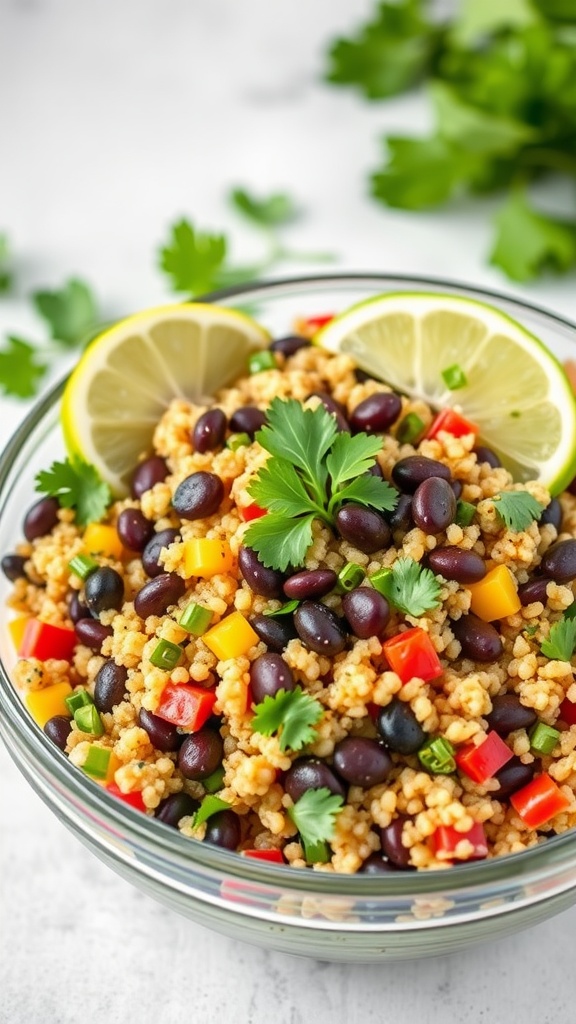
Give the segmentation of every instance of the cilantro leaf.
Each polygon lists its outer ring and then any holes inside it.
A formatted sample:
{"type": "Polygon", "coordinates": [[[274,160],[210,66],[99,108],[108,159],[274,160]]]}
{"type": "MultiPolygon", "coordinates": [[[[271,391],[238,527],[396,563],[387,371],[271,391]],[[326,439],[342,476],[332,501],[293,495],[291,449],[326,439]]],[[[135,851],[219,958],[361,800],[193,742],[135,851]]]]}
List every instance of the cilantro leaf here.
{"type": "Polygon", "coordinates": [[[533,496],[526,491],[502,491],[493,497],[496,511],[506,527],[514,532],[521,532],[527,529],[533,521],[539,520],[544,510],[544,506],[539,503],[533,496]]]}
{"type": "Polygon", "coordinates": [[[440,605],[441,584],[435,574],[409,557],[399,557],[390,570],[379,571],[371,578],[375,587],[399,610],[414,617],[419,617],[440,605]]]}
{"type": "Polygon", "coordinates": [[[350,436],[345,432],[341,432],[335,437],[326,461],[327,470],[331,478],[333,491],[338,489],[344,481],[352,480],[369,470],[374,464],[375,457],[382,449],[382,439],[377,436],[370,436],[364,433],[359,433],[354,436],[350,436]]]}
{"type": "Polygon", "coordinates": [[[543,640],[541,644],[540,650],[546,657],[563,661],[570,661],[576,647],[576,618],[563,618],[551,627],[548,638],[543,640]]]}
{"type": "Polygon", "coordinates": [[[12,274],[10,270],[10,248],[7,235],[4,233],[0,233],[0,294],[9,291],[12,283],[12,274]]]}
{"type": "Polygon", "coordinates": [[[436,137],[415,139],[399,136],[390,136],[386,139],[387,157],[385,165],[371,177],[372,195],[394,208],[420,210],[444,203],[471,180],[477,160],[473,155],[456,151],[455,147],[445,139],[436,137]]]}
{"type": "Polygon", "coordinates": [[[92,291],[86,283],[78,279],[70,278],[61,289],[52,291],[46,290],[35,291],[32,297],[37,310],[50,326],[52,339],[66,346],[73,347],[85,341],[89,332],[95,328],[98,318],[97,306],[92,291]]]}
{"type": "Polygon", "coordinates": [[[245,189],[240,187],[232,190],[230,194],[230,199],[235,208],[243,215],[256,224],[265,228],[271,228],[290,223],[297,219],[299,211],[292,199],[285,193],[273,193],[264,198],[258,198],[245,189]]]}
{"type": "Polygon", "coordinates": [[[336,817],[343,805],[343,798],[339,795],[331,793],[326,786],[318,789],[308,789],[293,806],[288,809],[287,813],[297,828],[306,847],[312,847],[316,844],[331,840],[334,836],[336,817]]]}
{"type": "Polygon", "coordinates": [[[523,28],[538,22],[539,18],[537,13],[529,0],[506,0],[506,4],[500,0],[462,0],[451,34],[451,39],[456,43],[464,47],[474,42],[482,36],[499,31],[504,28],[523,28]]]}
{"type": "Polygon", "coordinates": [[[495,218],[497,232],[490,259],[491,264],[500,267],[512,280],[525,281],[533,279],[546,267],[561,273],[576,265],[576,223],[555,219],[533,210],[522,191],[514,190],[495,218]]]}
{"type": "Polygon", "coordinates": [[[263,701],[254,707],[255,714],[251,724],[253,730],[267,736],[279,733],[279,745],[283,752],[287,750],[298,751],[306,744],[312,742],[317,734],[313,727],[323,715],[323,707],[318,701],[303,691],[299,685],[292,690],[281,689],[273,696],[266,696],[263,701]]]}
{"type": "Polygon", "coordinates": [[[493,155],[513,153],[523,144],[533,141],[536,136],[535,130],[526,124],[509,117],[496,115],[494,111],[488,113],[463,99],[452,86],[440,81],[433,81],[429,88],[435,112],[438,135],[468,152],[493,155]]]}
{"type": "Polygon", "coordinates": [[[248,489],[249,494],[260,507],[266,508],[272,512],[279,512],[286,516],[295,516],[312,512],[318,513],[318,508],[311,499],[293,465],[284,458],[270,458],[259,472],[257,479],[252,482],[248,489]]]}
{"type": "Polygon", "coordinates": [[[34,396],[38,389],[38,385],[45,373],[47,368],[45,364],[37,361],[37,354],[33,346],[27,342],[14,336],[7,336],[7,347],[0,350],[0,386],[5,394],[23,398],[28,398],[34,396]]]}
{"type": "Polygon", "coordinates": [[[251,523],[244,537],[245,544],[256,551],[265,566],[285,571],[290,566],[298,566],[303,564],[307,551],[313,541],[312,524],[316,515],[315,513],[292,519],[288,518],[281,513],[269,512],[266,516],[262,516],[251,523]]]}
{"type": "Polygon", "coordinates": [[[54,462],[49,470],[42,470],[36,476],[36,490],[56,498],[62,508],[75,508],[76,523],[80,526],[85,526],[89,523],[99,521],[103,516],[111,500],[110,488],[103,482],[94,466],[74,456],[64,462],[54,462]]]}
{"type": "Polygon", "coordinates": [[[169,242],[160,250],[160,266],[172,280],[172,285],[175,291],[189,292],[194,295],[211,290],[219,281],[219,274],[226,260],[227,244],[224,235],[198,232],[189,221],[184,218],[171,226],[169,242]]]}
{"type": "Polygon", "coordinates": [[[206,794],[203,799],[200,806],[194,814],[191,827],[195,828],[206,821],[212,816],[220,811],[229,809],[231,805],[217,796],[210,794],[206,794]]]}
{"type": "Polygon", "coordinates": [[[314,410],[304,408],[300,402],[294,399],[284,400],[275,397],[267,411],[268,425],[263,427],[256,435],[256,440],[272,455],[289,461],[302,471],[305,483],[317,500],[322,500],[323,496],[322,490],[325,483],[327,473],[324,458],[336,437],[337,431],[335,420],[321,404],[314,410]]]}
{"type": "Polygon", "coordinates": [[[346,501],[354,502],[374,508],[380,511],[392,511],[396,506],[398,499],[398,491],[382,479],[367,474],[360,477],[336,493],[339,503],[346,501]]]}

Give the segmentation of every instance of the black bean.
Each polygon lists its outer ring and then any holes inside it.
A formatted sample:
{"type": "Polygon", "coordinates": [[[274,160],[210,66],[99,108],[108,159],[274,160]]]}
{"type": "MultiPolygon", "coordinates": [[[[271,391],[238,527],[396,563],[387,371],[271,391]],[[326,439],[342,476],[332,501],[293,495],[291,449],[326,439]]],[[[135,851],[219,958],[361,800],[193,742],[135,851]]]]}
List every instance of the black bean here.
{"type": "Polygon", "coordinates": [[[113,630],[111,626],[106,626],[102,624],[97,620],[92,618],[81,618],[73,624],[79,643],[100,654],[102,645],[105,639],[113,634],[113,630]]]}
{"type": "Polygon", "coordinates": [[[366,859],[359,870],[359,874],[376,875],[394,873],[398,872],[400,869],[390,861],[386,860],[380,853],[375,852],[366,859]]]}
{"type": "Polygon", "coordinates": [[[43,730],[48,737],[62,750],[64,751],[66,747],[67,741],[72,725],[72,719],[64,715],[56,715],[49,719],[45,724],[43,730]]]}
{"type": "Polygon", "coordinates": [[[167,547],[181,538],[178,530],[174,528],[170,528],[154,534],[144,548],[142,555],[142,561],[143,567],[148,576],[155,577],[165,572],[165,570],[159,559],[162,548],[167,547]]]}
{"type": "Polygon", "coordinates": [[[382,470],[378,462],[376,462],[367,470],[367,474],[376,477],[380,479],[384,479],[384,475],[382,470]]]}
{"type": "Polygon", "coordinates": [[[238,562],[241,573],[251,589],[255,593],[268,598],[282,599],[284,593],[283,586],[285,579],[285,575],[263,565],[255,551],[251,548],[244,546],[239,550],[238,562]]]}
{"type": "Polygon", "coordinates": [[[166,461],[161,456],[153,456],[138,464],[132,477],[131,484],[131,493],[133,498],[139,498],[158,483],[164,481],[168,475],[169,471],[166,461]]]}
{"type": "Polygon", "coordinates": [[[524,764],[518,757],[514,756],[507,763],[494,777],[499,781],[500,789],[491,794],[497,799],[506,799],[512,794],[532,781],[537,767],[537,763],[524,764]]]}
{"type": "Polygon", "coordinates": [[[154,534],[154,525],[139,509],[127,508],[122,511],[118,517],[116,528],[119,537],[123,545],[133,551],[142,552],[154,534]]]}
{"type": "Polygon", "coordinates": [[[367,788],[377,785],[385,781],[393,767],[393,762],[381,743],[376,740],[365,737],[358,737],[348,736],[336,744],[333,755],[333,765],[340,776],[351,785],[367,788]]]}
{"type": "Polygon", "coordinates": [[[412,495],[400,494],[395,507],[391,513],[384,514],[394,535],[398,535],[406,533],[412,528],[414,524],[412,516],[412,495]]]}
{"type": "Polygon", "coordinates": [[[380,710],[376,723],[378,731],[386,746],[392,751],[406,755],[416,752],[425,742],[427,735],[420,725],[414,713],[408,704],[394,697],[391,702],[380,710]]]}
{"type": "Polygon", "coordinates": [[[24,567],[26,559],[22,556],[15,554],[8,554],[2,557],[1,566],[3,572],[5,576],[9,581],[14,582],[20,578],[26,578],[26,573],[24,567]]]}
{"type": "Polygon", "coordinates": [[[154,714],[145,708],[141,708],[138,715],[138,723],[147,733],[151,743],[157,749],[163,752],[173,752],[178,751],[185,738],[184,735],[179,733],[177,727],[171,723],[154,714]]]}
{"type": "Polygon", "coordinates": [[[410,849],[405,846],[402,841],[402,835],[404,826],[407,821],[411,820],[408,815],[400,814],[387,826],[380,829],[380,835],[382,850],[386,857],[397,867],[401,869],[406,869],[411,867],[410,862],[410,849]]]}
{"type": "Polygon", "coordinates": [[[336,516],[336,526],[341,536],[359,550],[369,554],[389,546],[391,539],[391,530],[384,517],[377,512],[360,505],[351,502],[342,506],[336,516]]]}
{"type": "Polygon", "coordinates": [[[223,411],[217,407],[208,410],[197,419],[192,432],[192,440],[195,450],[199,453],[214,451],[223,445],[227,427],[227,419],[223,411]]]}
{"type": "Polygon", "coordinates": [[[330,569],[318,569],[314,570],[303,570],[289,577],[283,585],[284,594],[289,598],[299,600],[321,598],[333,590],[338,581],[337,573],[330,569]]]}
{"type": "Polygon", "coordinates": [[[338,429],[344,432],[350,432],[350,426],[346,417],[346,411],[343,405],[335,400],[331,395],[324,391],[315,391],[308,397],[315,397],[319,398],[321,403],[328,412],[335,418],[338,429]]]}
{"type": "Polygon", "coordinates": [[[239,817],[231,810],[222,810],[209,818],[206,825],[205,842],[230,850],[236,850],[240,842],[241,834],[241,830],[239,817]]]}
{"type": "Polygon", "coordinates": [[[393,392],[381,392],[373,395],[364,400],[355,407],[350,416],[350,425],[354,432],[365,432],[369,434],[383,433],[396,421],[402,409],[402,403],[399,395],[393,392]]]}
{"type": "Polygon", "coordinates": [[[81,619],[90,617],[90,612],[87,606],[80,598],[79,591],[71,590],[67,598],[68,612],[72,623],[75,624],[81,619]]]}
{"type": "Polygon", "coordinates": [[[486,717],[489,727],[503,737],[519,729],[529,729],[537,722],[537,715],[534,710],[521,704],[519,697],[512,692],[492,697],[492,710],[486,717]]]}
{"type": "Polygon", "coordinates": [[[415,491],[412,502],[412,514],[415,524],[427,534],[436,534],[446,529],[454,520],[456,513],[456,497],[449,482],[443,478],[431,477],[421,483],[415,491]]]}
{"type": "Polygon", "coordinates": [[[333,794],[345,798],[346,792],[342,783],[327,764],[317,757],[304,756],[293,762],[284,779],[284,787],[286,792],[295,803],[301,798],[306,791],[313,789],[327,788],[333,794]]]}
{"type": "Polygon", "coordinates": [[[267,423],[266,413],[254,406],[245,406],[238,409],[232,416],[230,420],[230,429],[235,433],[246,433],[252,439],[254,439],[255,434],[267,423]]]}
{"type": "Polygon", "coordinates": [[[463,486],[460,480],[451,480],[450,485],[455,496],[457,500],[462,496],[463,486]]]}
{"type": "Polygon", "coordinates": [[[294,611],[294,624],[300,640],[312,651],[332,657],[344,649],[346,642],[346,635],[340,621],[334,612],[326,606],[318,602],[306,601],[294,611]]]}
{"type": "Polygon", "coordinates": [[[501,637],[496,628],[490,623],[484,621],[471,613],[450,623],[454,635],[461,645],[461,656],[478,662],[493,662],[500,658],[504,649],[501,637]]]}
{"type": "Polygon", "coordinates": [[[178,758],[178,767],[185,778],[196,781],[208,778],[221,765],[224,753],[223,740],[218,732],[207,727],[203,727],[198,731],[189,735],[184,741],[179,751],[178,758]]]}
{"type": "Polygon", "coordinates": [[[497,454],[491,449],[485,446],[479,445],[473,449],[479,463],[488,463],[490,467],[497,468],[501,466],[501,462],[497,454]]]}
{"type": "Polygon", "coordinates": [[[390,608],[386,599],[375,589],[368,587],[358,587],[343,596],[342,602],[344,614],[353,634],[360,639],[366,639],[372,636],[376,636],[383,631],[390,617],[390,608]]]}
{"type": "Polygon", "coordinates": [[[289,642],[297,637],[292,615],[284,615],[277,618],[260,614],[250,618],[250,623],[261,640],[273,651],[280,653],[285,649],[289,642]]]}
{"type": "Polygon", "coordinates": [[[199,806],[199,802],[183,791],[174,793],[161,802],[154,812],[154,816],[165,824],[171,827],[177,828],[180,820],[185,817],[193,815],[199,806]]]}
{"type": "Polygon", "coordinates": [[[54,527],[58,521],[58,513],[60,506],[57,500],[51,497],[45,497],[36,502],[28,511],[25,516],[23,524],[23,529],[24,535],[28,541],[47,535],[54,527]]]}
{"type": "Polygon", "coordinates": [[[479,554],[473,551],[454,547],[438,547],[429,553],[427,560],[429,566],[433,572],[442,576],[447,580],[454,580],[463,584],[479,582],[487,573],[485,562],[479,554]]]}
{"type": "Polygon", "coordinates": [[[250,667],[250,686],[254,703],[258,704],[267,696],[273,696],[281,689],[292,691],[296,685],[292,671],[289,666],[278,653],[267,652],[254,660],[250,667]]]}
{"type": "Polygon", "coordinates": [[[540,564],[540,570],[544,576],[548,576],[558,584],[570,582],[576,578],[576,539],[568,539],[554,543],[545,553],[540,564]]]}
{"type": "Polygon", "coordinates": [[[403,458],[396,463],[392,470],[392,480],[397,487],[406,493],[414,493],[420,484],[431,477],[438,477],[449,481],[451,476],[449,468],[442,463],[424,456],[415,455],[403,458]]]}
{"type": "Polygon", "coordinates": [[[101,566],[86,578],[84,591],[85,601],[92,615],[97,618],[101,612],[112,609],[117,610],[121,608],[124,597],[124,581],[117,571],[108,566],[101,566]]]}
{"type": "Polygon", "coordinates": [[[182,519],[193,520],[209,517],[217,511],[224,497],[224,486],[220,477],[210,472],[200,471],[192,474],[183,480],[178,486],[172,500],[172,505],[182,519]]]}
{"type": "Polygon", "coordinates": [[[279,352],[286,357],[290,357],[302,348],[310,347],[311,343],[309,339],[303,337],[298,335],[290,335],[276,339],[270,344],[270,349],[275,352],[279,352]]]}
{"type": "Polygon", "coordinates": [[[562,525],[563,513],[562,507],[557,498],[553,498],[540,517],[540,524],[552,524],[559,534],[562,525]]]}
{"type": "Polygon", "coordinates": [[[549,583],[553,581],[547,577],[538,577],[530,580],[518,587],[518,596],[523,607],[535,602],[540,602],[546,606],[547,601],[547,595],[546,591],[549,583]]]}
{"type": "Polygon", "coordinates": [[[137,614],[144,619],[151,615],[160,616],[166,612],[168,607],[175,604],[185,591],[185,584],[183,579],[175,573],[163,573],[148,582],[139,590],[134,599],[134,607],[137,614]]]}
{"type": "Polygon", "coordinates": [[[98,710],[102,712],[112,712],[114,706],[122,702],[127,693],[126,686],[128,671],[126,667],[117,664],[114,660],[110,659],[104,662],[96,675],[94,687],[94,702],[98,710]]]}

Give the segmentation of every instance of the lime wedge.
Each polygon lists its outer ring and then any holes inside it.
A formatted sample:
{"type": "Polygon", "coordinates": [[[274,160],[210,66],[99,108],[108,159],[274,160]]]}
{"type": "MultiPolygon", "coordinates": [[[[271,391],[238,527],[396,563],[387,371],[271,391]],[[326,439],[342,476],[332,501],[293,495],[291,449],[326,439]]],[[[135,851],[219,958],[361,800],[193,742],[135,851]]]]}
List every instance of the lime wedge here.
{"type": "Polygon", "coordinates": [[[564,370],[550,351],[521,325],[490,305],[450,295],[426,293],[390,293],[358,304],[331,321],[315,335],[314,342],[335,353],[350,353],[360,367],[404,394],[423,399],[435,409],[454,407],[479,427],[482,442],[493,449],[518,482],[537,478],[557,494],[576,476],[576,402],[564,370]],[[457,389],[451,390],[446,381],[459,383],[457,389]]]}
{"type": "Polygon", "coordinates": [[[208,304],[190,303],[156,308],[133,315],[119,322],[96,338],[85,352],[68,380],[62,400],[61,419],[66,446],[70,455],[76,455],[93,464],[116,495],[125,494],[139,456],[149,450],[154,429],[172,399],[180,397],[196,403],[202,402],[247,370],[248,354],[269,344],[269,335],[259,324],[237,311],[208,304]]]}

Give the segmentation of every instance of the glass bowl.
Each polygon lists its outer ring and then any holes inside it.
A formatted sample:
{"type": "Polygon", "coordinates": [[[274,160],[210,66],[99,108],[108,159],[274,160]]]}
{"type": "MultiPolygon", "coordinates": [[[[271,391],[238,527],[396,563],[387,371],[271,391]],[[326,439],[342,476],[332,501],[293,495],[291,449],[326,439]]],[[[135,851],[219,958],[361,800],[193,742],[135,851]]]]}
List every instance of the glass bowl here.
{"type": "MultiPolygon", "coordinates": [[[[534,924],[576,903],[576,831],[552,838],[521,853],[439,871],[398,873],[387,876],[352,876],[294,869],[256,861],[190,839],[118,801],[79,772],[31,720],[9,678],[15,658],[5,628],[0,628],[0,732],[12,757],[32,787],[77,837],[116,872],[172,909],[229,936],[282,951],[323,960],[369,962],[406,959],[445,954],[534,924]]],[[[274,281],[212,294],[207,299],[228,305],[247,307],[275,334],[289,333],[296,318],[336,312],[359,300],[392,290],[431,290],[471,297],[494,303],[540,337],[561,360],[576,354],[576,327],[557,316],[511,298],[440,281],[375,275],[342,275],[274,281]]],[[[34,500],[34,474],[64,452],[58,421],[62,382],[39,402],[16,433],[0,459],[0,552],[9,552],[20,537],[23,512],[34,500]]],[[[0,604],[4,610],[8,585],[0,583],[0,604]]]]}

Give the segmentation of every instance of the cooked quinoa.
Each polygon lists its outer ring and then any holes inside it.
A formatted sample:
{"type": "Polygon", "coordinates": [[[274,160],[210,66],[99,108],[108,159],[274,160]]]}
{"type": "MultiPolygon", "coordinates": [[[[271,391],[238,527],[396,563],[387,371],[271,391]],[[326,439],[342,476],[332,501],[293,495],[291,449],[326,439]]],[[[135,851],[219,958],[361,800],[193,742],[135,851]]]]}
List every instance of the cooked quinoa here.
{"type": "Polygon", "coordinates": [[[142,513],[151,534],[172,531],[158,555],[158,574],[171,574],[173,598],[165,609],[139,615],[137,595],[151,582],[140,553],[121,548],[114,554],[88,551],[72,510],[59,508],[51,531],[17,546],[21,568],[8,603],[15,613],[70,630],[82,615],[88,583],[69,568],[72,558],[87,553],[120,576],[124,591],[118,608],[105,608],[92,617],[105,629],[89,647],[77,626],[72,659],[20,658],[13,679],[25,697],[67,682],[66,694],[87,692],[95,700],[103,734],[83,731],[72,716],[60,744],[73,764],[82,770],[93,747],[112,752],[104,784],[151,816],[158,815],[194,841],[214,842],[244,851],[278,851],[289,866],[352,873],[368,870],[445,868],[458,861],[521,851],[576,825],[576,726],[566,719],[566,708],[576,700],[572,663],[544,655],[540,646],[574,601],[573,582],[543,577],[539,566],[553,545],[576,537],[576,499],[569,492],[554,500],[539,481],[516,484],[507,470],[476,447],[475,433],[425,435],[435,415],[424,403],[402,397],[393,423],[381,434],[377,462],[384,480],[394,483],[393,471],[400,461],[417,455],[442,464],[458,502],[474,507],[467,526],[453,520],[439,531],[388,518],[386,544],[370,552],[317,518],[304,562],[283,572],[284,579],[301,571],[331,570],[337,576],[352,563],[363,587],[374,589],[382,569],[392,569],[402,557],[426,567],[434,550],[452,549],[480,556],[487,574],[500,566],[508,572],[513,593],[525,594],[518,609],[488,625],[500,637],[497,657],[474,661],[457,626],[470,621],[473,587],[436,573],[438,604],[417,616],[390,604],[387,622],[374,636],[358,637],[346,622],[343,586],[333,586],[317,599],[346,636],[341,650],[331,656],[312,649],[292,625],[292,614],[273,616],[289,598],[259,593],[244,576],[238,561],[256,502],[249,490],[270,456],[256,439],[228,446],[235,414],[246,408],[266,412],[274,398],[294,399],[313,410],[328,395],[348,418],[371,396],[391,393],[384,384],[356,371],[351,358],[305,345],[290,355],[275,351],[276,367],[247,375],[215,396],[214,404],[225,416],[226,432],[211,450],[194,450],[194,428],[210,408],[175,399],[153,432],[153,452],[142,453],[143,462],[165,459],[166,475],[140,494],[112,503],[103,522],[113,528],[126,510],[142,513]],[[266,615],[291,635],[279,652],[293,683],[320,705],[308,742],[294,750],[282,743],[281,728],[266,735],[254,728],[253,665],[270,650],[255,627],[266,615]],[[215,696],[208,718],[197,731],[219,736],[220,763],[208,782],[209,793],[223,802],[216,814],[197,822],[195,812],[207,794],[205,773],[185,768],[180,745],[195,733],[181,726],[159,749],[157,726],[176,729],[162,714],[168,687],[200,688],[215,696]],[[342,795],[323,854],[311,858],[290,812],[295,802],[287,782],[295,764],[312,765],[323,788],[342,795]],[[178,621],[192,602],[209,611],[209,631],[235,612],[249,625],[247,650],[221,661],[201,635],[195,636],[178,621]],[[386,731],[384,709],[394,708],[430,741],[441,737],[456,759],[451,770],[434,771],[415,751],[401,752],[386,731]],[[401,678],[389,662],[384,643],[415,628],[424,633],[441,670],[430,678],[401,678]],[[338,753],[349,738],[368,740],[389,762],[381,782],[359,785],[340,774],[338,753]],[[532,828],[510,803],[515,770],[521,793],[534,778],[547,777],[560,795],[560,811],[532,828]],[[182,518],[173,506],[178,486],[196,473],[214,474],[223,484],[216,512],[192,519],[182,518]],[[526,491],[548,512],[519,532],[506,527],[493,500],[506,491],[526,491]],[[508,750],[506,764],[480,784],[464,770],[460,754],[480,747],[493,734],[508,750]],[[222,570],[204,578],[190,573],[187,553],[194,539],[220,541],[229,555],[222,570]],[[122,697],[109,708],[97,692],[105,665],[121,683],[122,697]],[[152,663],[160,639],[180,649],[181,656],[173,669],[152,663]],[[534,728],[539,723],[558,731],[543,753],[533,746],[534,728]],[[399,441],[409,413],[421,421],[419,444],[399,441]],[[494,725],[504,695],[512,695],[512,728],[494,725]],[[530,601],[526,584],[544,579],[530,601]]]}

